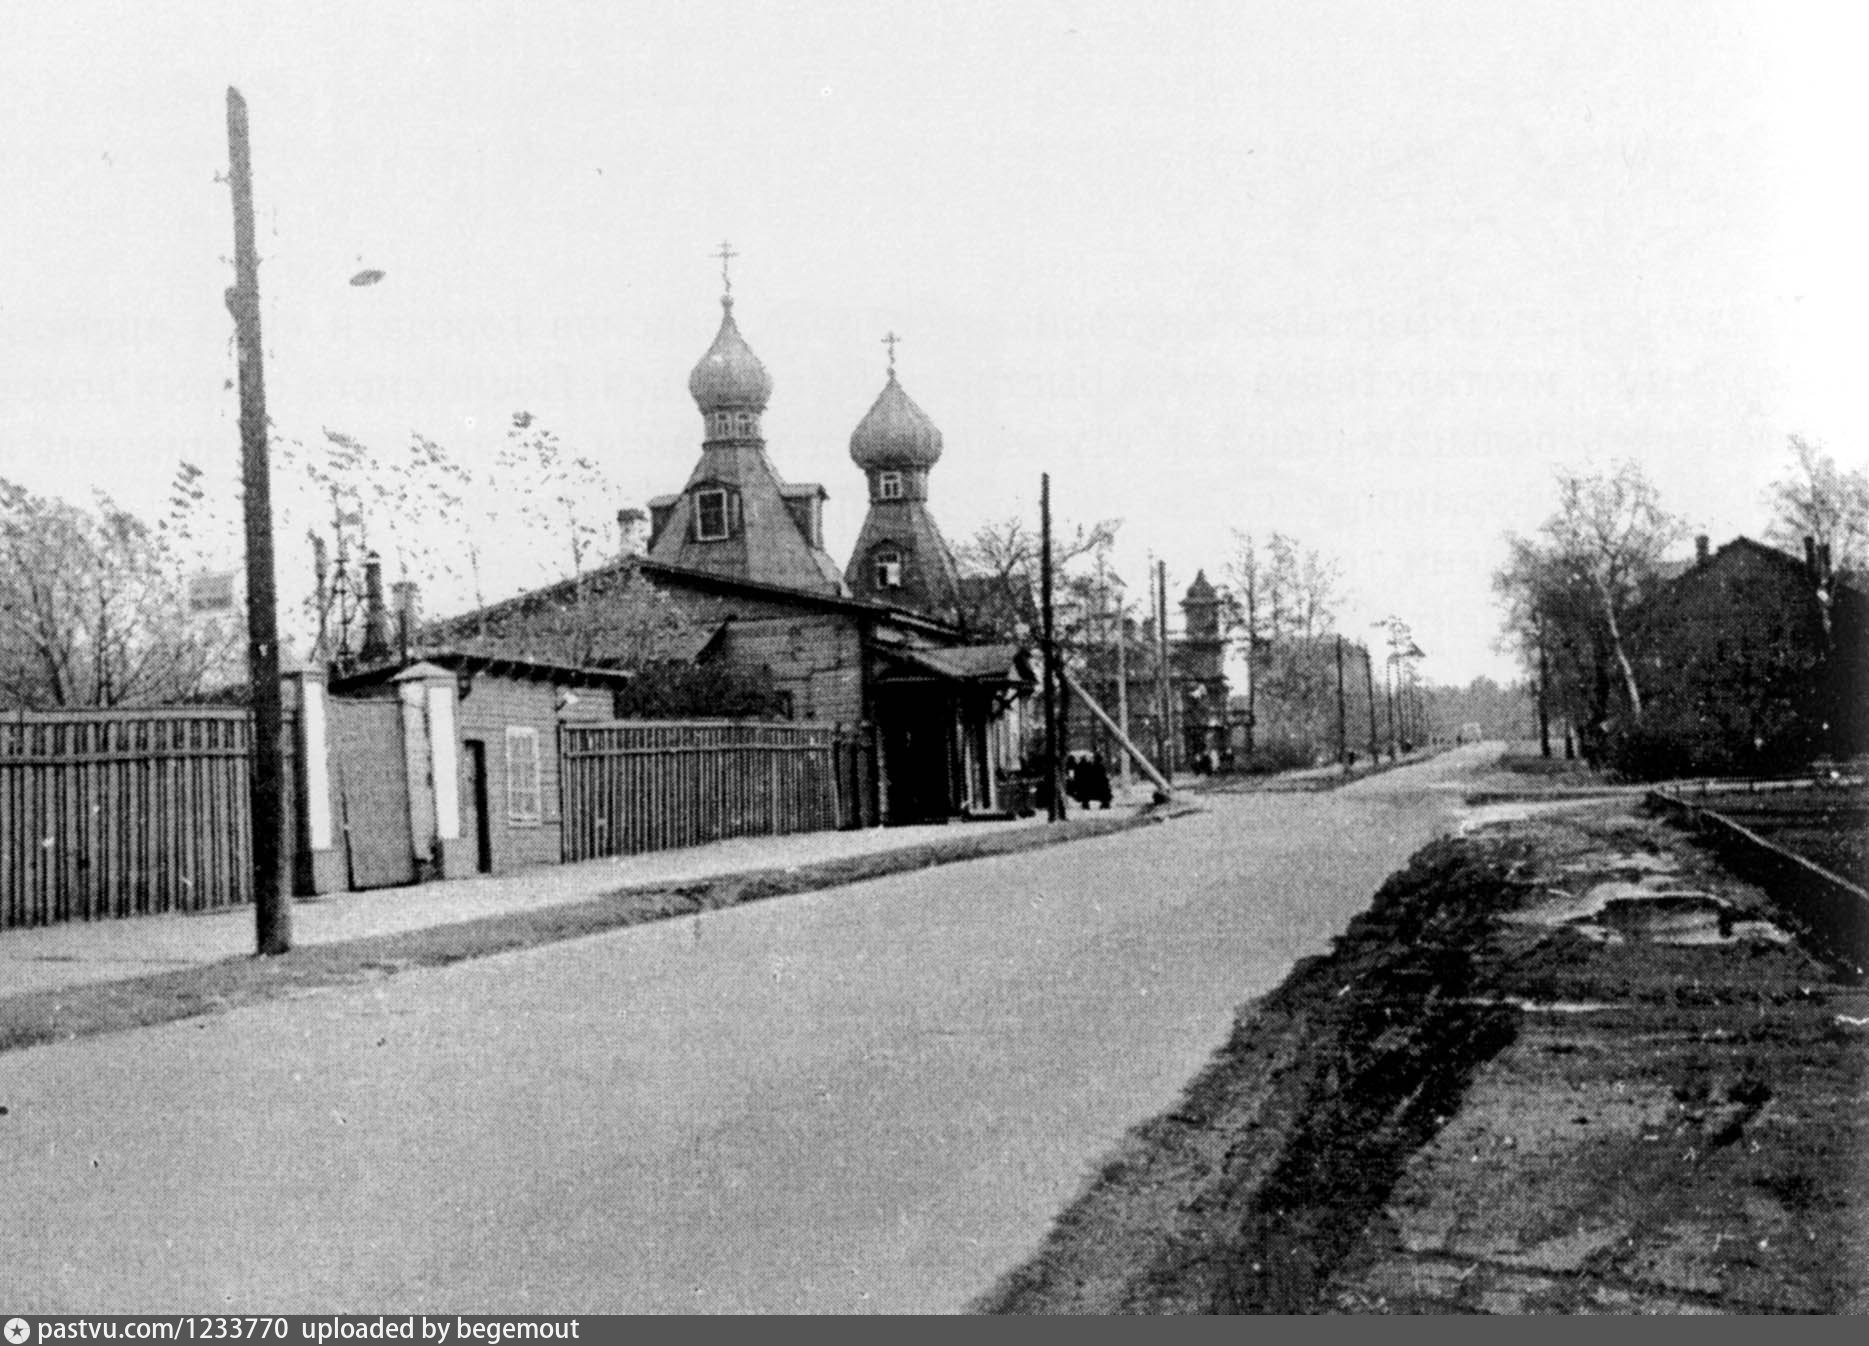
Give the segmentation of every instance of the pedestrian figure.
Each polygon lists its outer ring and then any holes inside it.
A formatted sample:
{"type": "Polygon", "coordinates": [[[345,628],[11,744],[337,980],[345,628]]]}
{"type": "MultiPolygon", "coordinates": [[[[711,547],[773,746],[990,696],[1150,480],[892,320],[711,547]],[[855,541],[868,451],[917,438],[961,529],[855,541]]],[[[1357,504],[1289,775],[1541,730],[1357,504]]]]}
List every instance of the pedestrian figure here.
{"type": "Polygon", "coordinates": [[[1094,752],[1081,756],[1074,756],[1071,766],[1072,782],[1071,793],[1083,809],[1088,810],[1094,801],[1107,811],[1112,801],[1111,783],[1100,753],[1094,752]]]}

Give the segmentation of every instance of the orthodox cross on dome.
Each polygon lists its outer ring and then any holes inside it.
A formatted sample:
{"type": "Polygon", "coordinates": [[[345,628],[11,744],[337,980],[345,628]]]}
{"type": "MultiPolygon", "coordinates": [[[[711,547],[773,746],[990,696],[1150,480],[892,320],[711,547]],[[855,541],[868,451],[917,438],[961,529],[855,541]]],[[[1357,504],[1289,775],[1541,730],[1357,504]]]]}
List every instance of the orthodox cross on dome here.
{"type": "Polygon", "coordinates": [[[729,270],[729,261],[740,254],[732,249],[729,242],[722,240],[719,251],[711,255],[718,257],[722,263],[722,275],[725,294],[731,295],[731,282],[729,270]]]}
{"type": "Polygon", "coordinates": [[[888,375],[893,379],[895,375],[895,348],[901,339],[892,330],[881,340],[888,348],[888,375]]]}

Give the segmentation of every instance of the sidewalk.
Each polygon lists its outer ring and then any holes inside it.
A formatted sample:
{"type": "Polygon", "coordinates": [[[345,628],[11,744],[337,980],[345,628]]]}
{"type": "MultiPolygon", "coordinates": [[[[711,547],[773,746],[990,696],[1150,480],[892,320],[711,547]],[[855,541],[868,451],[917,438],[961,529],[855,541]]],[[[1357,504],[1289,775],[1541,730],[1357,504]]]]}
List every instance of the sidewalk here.
{"type": "MultiPolygon", "coordinates": [[[[626,890],[663,888],[759,871],[782,871],[858,857],[951,843],[958,850],[986,835],[1044,828],[1042,813],[1026,820],[926,825],[741,838],[683,849],[529,869],[516,873],[294,900],[290,911],[294,948],[337,944],[577,903],[626,890]]],[[[254,953],[254,912],[249,905],[205,913],[140,917],[0,931],[0,998],[100,984],[212,964],[254,953]]],[[[1070,819],[1134,817],[1150,804],[1149,792],[1138,789],[1107,812],[1083,813],[1072,806],[1070,819]]]]}

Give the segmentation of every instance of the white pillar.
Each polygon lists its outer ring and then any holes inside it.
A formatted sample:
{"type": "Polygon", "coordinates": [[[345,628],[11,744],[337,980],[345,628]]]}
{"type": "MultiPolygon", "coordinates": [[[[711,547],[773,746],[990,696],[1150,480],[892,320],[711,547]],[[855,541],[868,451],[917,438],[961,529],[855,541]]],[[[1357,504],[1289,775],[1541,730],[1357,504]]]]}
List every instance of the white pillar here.
{"type": "Polygon", "coordinates": [[[306,670],[296,674],[299,682],[301,739],[308,839],[312,852],[327,851],[334,845],[334,834],[329,755],[326,694],[323,670],[306,670]]]}
{"type": "Polygon", "coordinates": [[[455,686],[452,677],[444,680],[431,679],[427,685],[428,721],[437,837],[443,841],[453,841],[461,836],[459,793],[459,769],[455,720],[455,686]]]}

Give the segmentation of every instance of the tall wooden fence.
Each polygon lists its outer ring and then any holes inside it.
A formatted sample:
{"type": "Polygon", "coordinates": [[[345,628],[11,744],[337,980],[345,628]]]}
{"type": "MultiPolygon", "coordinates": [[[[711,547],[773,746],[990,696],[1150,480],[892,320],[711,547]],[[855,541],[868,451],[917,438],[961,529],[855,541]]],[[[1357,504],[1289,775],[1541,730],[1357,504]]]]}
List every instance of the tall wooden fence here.
{"type": "Polygon", "coordinates": [[[563,859],[571,861],[681,847],[740,836],[773,835],[834,828],[846,819],[840,788],[840,736],[831,726],[721,722],[612,722],[560,726],[563,859]]]}
{"type": "Polygon", "coordinates": [[[251,829],[248,796],[252,721],[245,709],[191,709],[7,714],[0,722],[0,929],[83,919],[214,909],[251,900],[251,829]]]}

